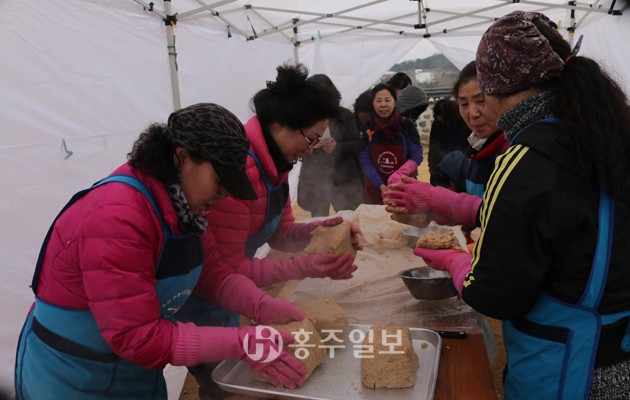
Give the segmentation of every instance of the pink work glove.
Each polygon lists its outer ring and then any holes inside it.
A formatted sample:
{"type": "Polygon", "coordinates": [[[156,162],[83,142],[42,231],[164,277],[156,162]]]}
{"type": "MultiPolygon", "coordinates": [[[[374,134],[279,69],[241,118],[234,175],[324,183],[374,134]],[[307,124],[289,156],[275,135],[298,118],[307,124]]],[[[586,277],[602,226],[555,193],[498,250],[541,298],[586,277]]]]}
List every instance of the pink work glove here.
{"type": "Polygon", "coordinates": [[[384,204],[391,207],[387,211],[396,212],[399,206],[412,213],[422,213],[432,211],[436,216],[436,221],[441,224],[464,225],[476,225],[477,214],[482,202],[482,198],[464,193],[458,193],[442,187],[435,187],[425,182],[421,182],[408,177],[403,177],[400,183],[389,186],[390,190],[383,194],[384,204]]]}
{"type": "Polygon", "coordinates": [[[306,365],[283,348],[294,341],[292,334],[284,332],[277,331],[277,335],[267,327],[262,326],[252,327],[239,327],[239,341],[242,348],[245,348],[245,343],[247,338],[247,350],[242,360],[249,364],[252,369],[277,387],[287,387],[292,389],[304,384],[304,377],[308,371],[306,365]]]}
{"type": "Polygon", "coordinates": [[[436,250],[421,248],[415,248],[413,252],[417,256],[422,257],[428,266],[434,269],[449,272],[452,277],[454,285],[459,294],[461,295],[464,281],[471,268],[471,254],[463,250],[448,249],[442,250],[436,250]]]}
{"type": "Polygon", "coordinates": [[[243,275],[234,273],[226,277],[218,290],[217,299],[217,303],[222,307],[230,311],[243,315],[261,324],[282,324],[294,321],[299,321],[309,317],[287,300],[273,298],[257,287],[253,281],[243,275]]]}
{"type": "Polygon", "coordinates": [[[307,372],[306,366],[285,349],[288,344],[293,343],[293,336],[288,333],[273,331],[268,327],[262,326],[245,326],[237,328],[211,327],[201,327],[191,323],[176,322],[173,331],[173,339],[171,349],[171,364],[178,366],[190,366],[205,362],[233,359],[240,359],[250,365],[252,369],[278,387],[284,386],[293,389],[304,384],[304,377],[307,372]]]}
{"type": "Polygon", "coordinates": [[[416,172],[419,164],[412,160],[407,160],[403,165],[389,176],[387,183],[390,185],[401,181],[402,176],[410,176],[415,170],[416,172]]]}
{"type": "MultiPolygon", "coordinates": [[[[330,227],[338,225],[344,221],[341,215],[324,220],[307,223],[295,223],[291,229],[291,236],[295,241],[300,243],[302,249],[306,246],[310,240],[313,230],[320,226],[326,227],[330,227]]],[[[358,250],[362,249],[359,239],[359,235],[360,231],[357,225],[349,221],[347,221],[351,226],[352,245],[358,250]]]]}
{"type": "Polygon", "coordinates": [[[297,276],[303,277],[322,278],[329,277],[336,280],[347,279],[352,278],[352,274],[359,268],[353,264],[354,258],[351,253],[344,253],[340,255],[329,253],[323,253],[321,254],[314,254],[307,256],[300,256],[292,257],[291,260],[295,267],[293,271],[295,274],[292,279],[298,279],[297,276]]]}
{"type": "Polygon", "coordinates": [[[341,255],[333,254],[326,254],[322,253],[305,256],[295,256],[288,259],[253,259],[250,263],[247,271],[247,275],[254,283],[260,287],[265,287],[278,282],[282,282],[290,280],[300,280],[308,277],[319,278],[329,277],[332,279],[350,279],[358,267],[353,264],[354,258],[349,252],[341,255]]]}

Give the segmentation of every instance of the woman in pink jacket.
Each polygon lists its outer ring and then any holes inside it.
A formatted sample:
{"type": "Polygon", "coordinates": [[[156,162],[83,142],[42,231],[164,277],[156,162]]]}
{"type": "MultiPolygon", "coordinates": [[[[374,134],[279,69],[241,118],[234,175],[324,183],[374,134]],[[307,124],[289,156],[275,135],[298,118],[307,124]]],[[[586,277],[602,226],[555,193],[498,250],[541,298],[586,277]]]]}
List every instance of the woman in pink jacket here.
{"type": "MultiPolygon", "coordinates": [[[[229,197],[211,211],[209,220],[210,232],[220,244],[220,252],[237,271],[248,276],[261,288],[276,282],[313,277],[340,279],[348,279],[356,269],[353,256],[349,253],[340,256],[332,254],[318,254],[307,256],[296,256],[286,260],[254,258],[255,251],[267,242],[272,248],[288,252],[299,252],[308,244],[312,231],[320,225],[328,226],[340,224],[343,218],[339,217],[311,223],[295,223],[289,196],[288,176],[294,165],[305,156],[309,156],[326,128],[330,117],[337,115],[338,109],[335,95],[318,83],[307,80],[307,70],[302,66],[279,66],[276,82],[267,82],[267,87],[256,94],[252,101],[256,115],[245,124],[245,129],[251,145],[246,169],[258,198],[254,200],[246,200],[229,197]]],[[[358,238],[355,231],[354,240],[358,247],[358,238]]]]}
{"type": "MultiPolygon", "coordinates": [[[[295,256],[288,259],[255,258],[254,254],[259,247],[266,243],[275,249],[288,252],[299,252],[308,244],[312,231],[320,225],[329,226],[337,225],[343,221],[340,217],[309,223],[296,223],[289,198],[288,176],[294,165],[305,156],[310,155],[326,129],[329,118],[338,114],[336,95],[315,82],[307,81],[308,73],[303,65],[278,67],[277,81],[268,81],[265,89],[259,91],[253,98],[253,105],[256,115],[244,125],[251,146],[246,163],[246,171],[258,198],[253,200],[230,196],[211,209],[208,219],[209,229],[204,236],[212,236],[219,245],[220,253],[236,272],[246,275],[261,288],[273,283],[309,277],[329,277],[333,279],[350,279],[357,267],[353,265],[354,258],[350,252],[340,256],[335,254],[316,254],[305,256],[295,256]]],[[[183,310],[189,320],[202,321],[205,325],[239,326],[238,315],[217,304],[212,304],[194,295],[183,310]]],[[[210,377],[217,363],[204,363],[188,369],[200,385],[200,398],[220,398],[223,394],[210,377]]],[[[359,248],[356,228],[353,240],[359,248]]]]}
{"type": "Polygon", "coordinates": [[[293,388],[303,383],[304,365],[283,349],[278,353],[279,339],[291,341],[291,336],[261,334],[252,326],[236,328],[209,327],[178,321],[178,311],[192,293],[262,323],[281,323],[304,318],[304,314],[287,302],[270,298],[245,276],[238,274],[222,262],[211,234],[206,236],[208,210],[228,192],[233,196],[251,201],[257,197],[245,172],[248,143],[242,124],[228,110],[213,104],[197,104],[172,113],[166,125],[154,124],[142,133],[128,156],[129,162],[119,167],[108,177],[75,195],[52,223],[41,250],[32,284],[36,301],[29,312],[21,334],[16,357],[15,382],[17,399],[166,399],[166,387],[162,372],[166,364],[190,366],[198,363],[228,359],[242,359],[276,384],[293,388]]]}

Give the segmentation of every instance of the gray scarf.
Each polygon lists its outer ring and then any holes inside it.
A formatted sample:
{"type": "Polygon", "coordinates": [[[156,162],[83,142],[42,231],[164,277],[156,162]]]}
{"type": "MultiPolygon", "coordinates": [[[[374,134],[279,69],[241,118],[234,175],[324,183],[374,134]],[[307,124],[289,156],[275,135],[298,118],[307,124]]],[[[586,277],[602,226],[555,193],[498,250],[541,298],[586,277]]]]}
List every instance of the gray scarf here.
{"type": "Polygon", "coordinates": [[[202,216],[195,217],[192,213],[184,193],[182,191],[180,185],[176,183],[168,184],[168,193],[174,206],[176,213],[179,218],[181,227],[184,232],[198,235],[202,235],[206,230],[208,226],[207,220],[202,216]]]}
{"type": "Polygon", "coordinates": [[[529,125],[544,118],[552,117],[551,106],[554,97],[552,91],[545,91],[526,99],[521,102],[507,111],[503,116],[498,119],[497,124],[504,134],[507,141],[511,141],[518,132],[529,125]]]}

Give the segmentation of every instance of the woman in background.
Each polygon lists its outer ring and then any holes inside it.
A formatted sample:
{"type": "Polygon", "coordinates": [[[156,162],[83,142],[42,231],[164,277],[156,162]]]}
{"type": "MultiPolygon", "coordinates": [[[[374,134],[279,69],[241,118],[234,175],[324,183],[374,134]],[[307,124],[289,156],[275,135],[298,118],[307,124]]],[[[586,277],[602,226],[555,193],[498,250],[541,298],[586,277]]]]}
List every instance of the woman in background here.
{"type": "Polygon", "coordinates": [[[373,97],[370,88],[357,97],[353,106],[354,112],[355,122],[362,139],[368,130],[372,128],[373,122],[373,118],[374,110],[372,101],[373,97]]]}
{"type": "Polygon", "coordinates": [[[425,91],[421,88],[414,85],[410,85],[405,88],[397,95],[396,106],[402,116],[408,118],[415,123],[418,118],[428,107],[428,100],[425,91]]]}
{"type": "Polygon", "coordinates": [[[432,212],[437,223],[444,225],[461,225],[469,242],[471,241],[470,232],[475,226],[480,227],[479,213],[485,188],[494,166],[495,159],[506,150],[509,144],[497,124],[497,117],[486,104],[484,95],[481,91],[477,77],[476,61],[472,61],[462,69],[454,86],[453,93],[456,99],[460,115],[472,132],[468,139],[471,144],[465,153],[468,159],[466,177],[466,192],[456,193],[441,187],[435,187],[427,183],[404,178],[400,184],[394,185],[385,195],[385,204],[389,205],[388,211],[400,213],[400,206],[408,212],[419,213],[432,212]]]}
{"type": "Polygon", "coordinates": [[[508,143],[497,125],[496,117],[486,105],[485,96],[481,91],[477,77],[476,61],[472,61],[463,68],[454,86],[453,92],[456,98],[460,114],[472,132],[469,138],[470,146],[465,153],[469,159],[469,167],[466,180],[467,193],[482,198],[484,193],[486,185],[495,163],[495,159],[507,149],[508,143]]]}
{"type": "Polygon", "coordinates": [[[396,72],[386,83],[394,89],[397,96],[401,91],[407,87],[412,85],[412,81],[410,77],[406,73],[402,72],[396,72]]]}
{"type": "Polygon", "coordinates": [[[378,84],[372,89],[374,114],[374,128],[368,131],[365,138],[367,145],[360,155],[361,168],[367,179],[365,185],[367,204],[383,204],[382,194],[386,189],[388,184],[399,182],[402,176],[416,176],[418,166],[423,158],[423,153],[415,123],[409,119],[401,116],[399,111],[395,108],[396,94],[391,86],[384,84],[378,84]]]}
{"type": "Polygon", "coordinates": [[[440,99],[434,104],[433,111],[433,122],[431,126],[429,144],[428,161],[430,176],[430,183],[435,186],[436,185],[435,176],[437,172],[438,165],[444,156],[451,151],[466,151],[469,145],[466,139],[470,132],[469,128],[460,114],[458,103],[448,99],[440,99]]]}
{"type": "Polygon", "coordinates": [[[298,186],[298,206],[310,212],[312,217],[328,216],[331,204],[335,211],[356,209],[364,201],[363,190],[363,176],[359,163],[359,154],[364,146],[351,111],[339,105],[341,99],[341,95],[329,77],[323,74],[316,74],[307,79],[322,85],[332,93],[338,106],[338,114],[329,119],[328,127],[319,143],[314,146],[312,154],[307,157],[303,158],[298,186]]]}

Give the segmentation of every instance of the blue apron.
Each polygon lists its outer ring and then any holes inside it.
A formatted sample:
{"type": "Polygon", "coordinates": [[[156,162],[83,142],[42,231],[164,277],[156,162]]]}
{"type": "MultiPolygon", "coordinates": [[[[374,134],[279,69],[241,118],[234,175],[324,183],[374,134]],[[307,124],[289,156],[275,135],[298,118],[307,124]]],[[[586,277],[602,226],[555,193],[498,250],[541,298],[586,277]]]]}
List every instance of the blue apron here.
{"type": "MultiPolygon", "coordinates": [[[[57,306],[36,298],[35,304],[28,316],[21,333],[16,357],[15,382],[17,399],[167,399],[167,394],[165,381],[161,370],[153,370],[129,362],[116,355],[103,339],[90,309],[74,310],[57,306]]],[[[51,226],[41,248],[31,287],[36,292],[42,261],[55,223],[65,210],[91,190],[104,184],[115,182],[126,184],[141,192],[148,200],[159,219],[164,235],[161,252],[156,268],[156,288],[162,318],[172,319],[189,296],[198,281],[203,265],[203,248],[200,236],[172,234],[165,223],[156,202],[148,188],[137,178],[127,175],[113,175],[94,184],[91,188],[78,192],[61,211],[51,226]]]]}
{"type": "MultiPolygon", "coordinates": [[[[284,182],[277,186],[273,186],[270,179],[256,155],[250,149],[249,154],[255,161],[267,190],[267,203],[265,223],[261,229],[255,234],[249,238],[246,244],[246,255],[249,259],[253,258],[257,249],[265,243],[266,243],[276,230],[280,222],[284,208],[288,200],[289,189],[288,184],[284,182]]],[[[240,319],[238,314],[226,310],[218,305],[192,295],[178,314],[178,320],[185,322],[194,322],[199,325],[210,326],[217,326],[236,327],[240,325],[240,319]]]]}
{"type": "MultiPolygon", "coordinates": [[[[543,292],[532,309],[521,319],[503,322],[503,337],[508,358],[507,373],[504,384],[506,400],[521,399],[553,399],[572,400],[589,398],[593,370],[602,326],[614,323],[630,315],[630,310],[613,314],[599,315],[597,309],[604,291],[608,272],[613,235],[614,215],[614,203],[601,185],[598,218],[598,240],[589,280],[581,299],[577,304],[565,303],[543,292]]],[[[630,351],[630,328],[627,327],[620,347],[625,351],[630,351]]],[[[555,123],[553,119],[540,121],[555,123]]]]}
{"type": "Polygon", "coordinates": [[[248,239],[246,246],[246,255],[249,259],[253,258],[257,249],[268,241],[277,229],[279,225],[283,212],[289,197],[289,187],[287,182],[282,182],[279,186],[274,186],[256,155],[249,149],[249,154],[255,161],[261,175],[267,191],[267,206],[266,210],[265,223],[259,231],[248,239]]]}

